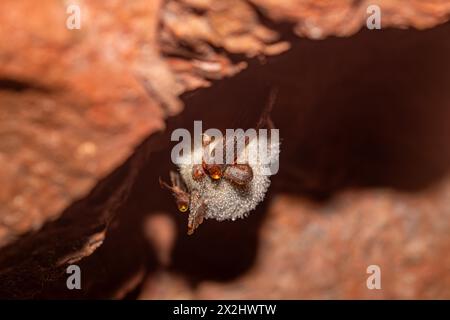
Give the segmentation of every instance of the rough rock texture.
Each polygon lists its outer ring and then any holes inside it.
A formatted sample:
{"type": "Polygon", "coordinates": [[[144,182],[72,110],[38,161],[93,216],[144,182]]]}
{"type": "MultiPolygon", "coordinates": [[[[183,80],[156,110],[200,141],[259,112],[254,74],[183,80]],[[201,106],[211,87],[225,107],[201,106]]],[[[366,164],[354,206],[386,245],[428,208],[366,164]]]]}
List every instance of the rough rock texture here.
{"type": "Polygon", "coordinates": [[[2,1],[0,40],[2,44],[0,69],[1,87],[1,174],[4,187],[1,194],[1,245],[7,244],[25,232],[39,230],[45,222],[58,218],[63,210],[73,202],[85,196],[99,181],[128,158],[136,145],[144,139],[150,132],[162,129],[164,113],[156,99],[148,96],[134,74],[132,63],[143,63],[139,66],[144,69],[158,64],[158,60],[144,63],[138,54],[143,43],[156,48],[155,35],[159,12],[157,2],[138,1],[129,6],[84,7],[82,30],[72,31],[65,28],[66,12],[62,1],[45,0],[37,11],[32,1],[2,1]],[[135,14],[137,19],[128,19],[134,23],[119,22],[118,15],[135,14]],[[104,19],[94,19],[92,15],[108,9],[108,15],[100,15],[104,19]],[[139,13],[147,15],[139,19],[139,13]]]}
{"type": "Polygon", "coordinates": [[[326,0],[289,0],[285,1],[269,0],[250,0],[266,14],[277,21],[289,21],[295,24],[295,33],[299,35],[314,39],[322,39],[330,35],[347,36],[354,34],[366,23],[367,12],[373,13],[369,6],[376,5],[380,7],[382,16],[382,28],[391,27],[396,27],[400,28],[409,27],[420,29],[428,28],[448,19],[448,13],[450,9],[450,1],[444,0],[432,0],[428,1],[416,0],[407,1],[397,0],[344,0],[340,1],[326,0]]]}
{"type": "MultiPolygon", "coordinates": [[[[349,250],[341,226],[356,224],[364,213],[340,208],[332,219],[308,213],[319,209],[300,197],[277,195],[263,221],[263,207],[248,222],[232,226],[235,233],[229,233],[229,225],[210,227],[244,241],[243,251],[215,260],[193,251],[204,264],[212,263],[219,271],[209,271],[185,260],[186,254],[199,242],[175,233],[179,240],[170,239],[172,224],[163,219],[150,219],[171,210],[169,202],[156,186],[157,177],[168,171],[168,134],[173,128],[190,125],[193,119],[204,119],[205,125],[224,127],[236,125],[236,112],[247,126],[252,124],[263,104],[268,85],[280,84],[285,93],[280,98],[279,125],[287,141],[302,141],[287,146],[285,152],[290,169],[280,173],[279,184],[285,186],[293,176],[298,191],[313,195],[339,191],[340,182],[354,179],[353,165],[359,168],[355,185],[391,186],[403,190],[405,185],[423,186],[422,179],[432,184],[446,173],[448,134],[441,124],[446,115],[444,106],[430,112],[424,105],[442,105],[450,79],[445,76],[448,32],[448,25],[424,32],[409,31],[385,38],[380,34],[375,46],[366,35],[341,45],[334,38],[321,43],[294,37],[290,32],[315,39],[333,35],[348,36],[358,31],[365,22],[367,1],[333,1],[201,0],[159,1],[137,0],[132,2],[79,0],[82,16],[82,30],[68,30],[65,26],[67,3],[56,0],[43,0],[38,7],[33,1],[2,0],[0,6],[0,218],[0,296],[9,298],[50,297],[170,297],[152,290],[166,283],[202,283],[197,291],[187,288],[188,295],[207,297],[227,292],[234,297],[257,297],[267,263],[279,255],[290,264],[278,267],[289,277],[311,279],[316,269],[298,270],[294,266],[304,254],[310,258],[319,270],[325,262],[319,257],[328,244],[342,237],[342,250],[349,250]],[[326,151],[330,146],[305,142],[309,135],[317,132],[332,137],[341,125],[330,125],[326,119],[345,121],[360,116],[352,107],[340,116],[323,108],[328,104],[342,105],[366,97],[363,88],[353,96],[329,94],[336,100],[319,99],[325,93],[347,91],[335,89],[341,78],[348,88],[358,82],[361,69],[370,72],[369,60],[360,57],[360,49],[370,57],[371,48],[383,51],[376,63],[389,65],[407,73],[412,82],[397,87],[402,96],[385,87],[379,103],[392,101],[414,106],[417,117],[406,118],[416,125],[415,147],[408,143],[408,121],[401,122],[407,109],[403,108],[394,113],[398,127],[382,117],[386,136],[373,123],[367,137],[372,150],[366,150],[351,138],[354,131],[344,131],[340,137],[354,142],[344,154],[326,151]],[[282,247],[284,240],[271,233],[282,227],[288,240],[301,242],[311,224],[328,235],[314,250],[293,246],[288,253],[282,247]],[[69,292],[65,287],[65,266],[79,262],[83,270],[83,292],[69,292]],[[412,157],[412,164],[381,167],[360,164],[361,158],[349,156],[354,148],[383,163],[406,163],[397,150],[412,157]],[[298,124],[321,115],[324,121],[310,121],[313,126],[298,138],[298,124]],[[212,91],[198,90],[182,97],[188,108],[182,112],[181,93],[209,85],[215,81],[212,91]],[[329,52],[353,58],[341,61],[344,68],[328,61],[329,52]],[[242,261],[226,272],[220,268],[229,259],[242,261]],[[229,280],[238,276],[244,277],[223,287],[211,280],[229,280]],[[337,172],[333,163],[316,159],[331,159],[351,172],[337,172]],[[388,151],[382,148],[392,132],[396,138],[388,151]],[[178,114],[168,125],[167,131],[154,135],[165,128],[164,118],[178,114]],[[139,231],[149,218],[148,230],[166,230],[146,233],[139,231]],[[380,49],[387,38],[386,46],[398,44],[392,52],[380,49]],[[386,169],[395,182],[380,179],[386,169]],[[404,95],[419,92],[407,101],[400,101],[404,95]],[[146,276],[147,280],[140,294],[138,286],[146,276]],[[248,288],[238,293],[233,288],[244,285],[248,288]],[[239,74],[246,66],[250,70],[239,79],[239,74]],[[425,180],[416,168],[427,170],[425,180]],[[173,242],[173,253],[169,254],[167,243],[173,242]],[[278,247],[265,255],[261,253],[272,246],[278,247]],[[402,56],[415,49],[418,55],[402,56]],[[317,154],[314,148],[323,149],[324,155],[317,154]],[[282,224],[283,219],[292,219],[293,223],[282,224]],[[292,203],[292,211],[287,209],[286,203],[292,203]],[[430,150],[445,150],[437,155],[430,150]]],[[[380,191],[363,191],[354,207],[372,209],[381,202],[380,220],[400,232],[397,239],[388,231],[379,235],[383,242],[398,242],[382,264],[406,272],[403,281],[412,288],[402,294],[394,283],[383,295],[387,297],[448,297],[448,262],[435,258],[448,251],[448,225],[435,221],[448,221],[448,189],[445,183],[435,186],[436,192],[410,196],[389,192],[381,201],[376,197],[380,191]],[[413,250],[393,259],[403,248],[411,232],[399,226],[411,220],[395,206],[396,200],[409,209],[417,200],[423,210],[415,216],[421,236],[412,241],[413,250]],[[430,243],[429,251],[423,249],[424,243],[430,243]]],[[[450,11],[450,1],[385,1],[378,1],[383,13],[383,26],[429,28],[447,21],[450,11]]],[[[357,234],[357,226],[352,227],[353,236],[362,241],[354,259],[345,262],[343,271],[323,279],[324,284],[310,283],[310,296],[299,287],[280,287],[277,297],[367,297],[360,287],[326,289],[354,268],[359,263],[377,260],[377,245],[367,257],[358,257],[372,241],[370,225],[362,225],[369,235],[357,234]]],[[[402,72],[392,74],[392,69],[381,69],[376,79],[389,79],[402,84],[402,72]]],[[[326,263],[340,263],[346,255],[341,251],[336,256],[328,257],[326,263]]],[[[271,291],[277,282],[273,278],[260,293],[271,291]]],[[[184,230],[184,218],[178,217],[177,229],[184,230]]],[[[220,251],[223,239],[210,240],[220,251]]],[[[380,117],[376,110],[364,116],[380,117]]],[[[378,84],[366,79],[367,86],[378,84]]]]}

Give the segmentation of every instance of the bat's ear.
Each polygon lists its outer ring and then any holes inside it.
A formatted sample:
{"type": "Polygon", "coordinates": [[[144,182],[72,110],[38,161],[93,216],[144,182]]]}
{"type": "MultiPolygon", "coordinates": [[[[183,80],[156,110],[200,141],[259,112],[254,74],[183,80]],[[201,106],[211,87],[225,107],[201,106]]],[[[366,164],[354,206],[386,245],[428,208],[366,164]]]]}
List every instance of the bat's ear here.
{"type": "Polygon", "coordinates": [[[262,112],[259,120],[256,126],[256,129],[266,128],[271,129],[275,128],[274,124],[270,116],[278,94],[278,87],[272,87],[270,91],[268,100],[266,105],[262,112]]]}
{"type": "Polygon", "coordinates": [[[204,133],[202,135],[202,143],[203,147],[204,147],[210,144],[212,140],[212,138],[208,135],[204,133]]]}

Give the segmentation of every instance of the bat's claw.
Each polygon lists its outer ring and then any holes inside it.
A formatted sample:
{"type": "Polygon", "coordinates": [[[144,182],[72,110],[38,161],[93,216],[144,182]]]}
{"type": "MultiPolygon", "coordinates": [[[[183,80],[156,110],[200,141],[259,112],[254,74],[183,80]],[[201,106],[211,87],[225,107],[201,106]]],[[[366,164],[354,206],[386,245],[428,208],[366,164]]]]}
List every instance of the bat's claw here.
{"type": "Polygon", "coordinates": [[[188,229],[187,234],[191,236],[194,232],[203,221],[206,214],[206,205],[203,201],[198,207],[191,209],[188,220],[188,229]]]}
{"type": "Polygon", "coordinates": [[[188,235],[192,235],[194,232],[199,226],[203,221],[203,218],[198,219],[200,220],[194,222],[194,221],[188,223],[188,229],[187,233],[188,235]]]}

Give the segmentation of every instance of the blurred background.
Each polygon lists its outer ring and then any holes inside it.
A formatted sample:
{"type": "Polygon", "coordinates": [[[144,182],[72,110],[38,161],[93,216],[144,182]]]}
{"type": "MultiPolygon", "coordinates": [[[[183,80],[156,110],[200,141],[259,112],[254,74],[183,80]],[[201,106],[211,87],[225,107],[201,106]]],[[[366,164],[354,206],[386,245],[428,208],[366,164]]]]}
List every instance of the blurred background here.
{"type": "Polygon", "coordinates": [[[136,299],[450,299],[450,293],[450,108],[450,0],[411,1],[209,0],[60,1],[1,0],[0,15],[0,297],[11,299],[81,298],[136,299]],[[177,128],[193,129],[193,120],[203,120],[203,128],[248,128],[254,126],[274,86],[279,90],[272,117],[281,137],[280,172],[274,176],[265,201],[245,219],[233,222],[205,221],[192,237],[186,234],[187,217],[177,211],[170,194],[159,188],[158,177],[167,180],[169,170],[176,168],[170,161],[170,133],[177,128]],[[66,267],[74,264],[81,268],[81,290],[68,290],[66,267]],[[367,288],[368,266],[379,265],[381,272],[381,290],[367,288]],[[365,25],[372,15],[368,7],[375,4],[381,11],[381,29],[370,29],[365,25]]]}

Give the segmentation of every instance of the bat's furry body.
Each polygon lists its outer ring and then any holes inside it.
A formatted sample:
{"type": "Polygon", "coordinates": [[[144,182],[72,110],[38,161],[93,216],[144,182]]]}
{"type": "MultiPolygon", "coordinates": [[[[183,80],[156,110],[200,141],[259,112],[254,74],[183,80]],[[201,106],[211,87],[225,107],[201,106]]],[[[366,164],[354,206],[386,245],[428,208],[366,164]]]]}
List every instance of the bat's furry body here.
{"type": "MultiPolygon", "coordinates": [[[[256,154],[250,153],[248,156],[249,164],[253,171],[253,179],[245,186],[238,186],[225,179],[214,181],[208,178],[198,181],[193,179],[192,174],[194,165],[191,163],[179,165],[179,171],[184,182],[189,192],[196,190],[201,194],[206,206],[206,213],[204,217],[210,219],[215,219],[219,221],[228,220],[232,220],[245,217],[255,208],[257,204],[263,200],[268,188],[270,184],[269,176],[263,174],[263,165],[259,160],[256,154]]],[[[279,141],[272,142],[269,138],[269,158],[271,162],[277,160],[279,149],[279,141]]],[[[193,150],[193,158],[200,157],[203,153],[203,146],[197,150],[193,150]]],[[[258,137],[249,141],[247,148],[251,148],[258,144],[258,137]]]]}

